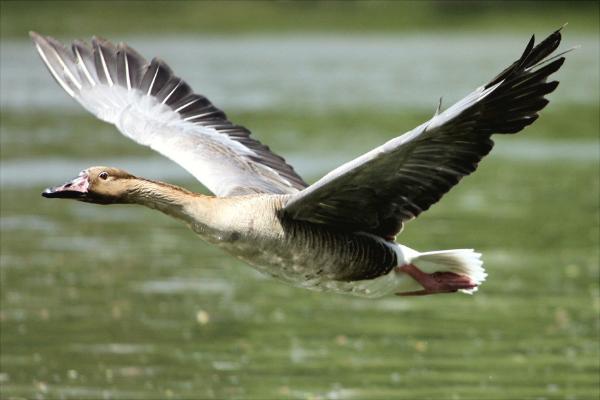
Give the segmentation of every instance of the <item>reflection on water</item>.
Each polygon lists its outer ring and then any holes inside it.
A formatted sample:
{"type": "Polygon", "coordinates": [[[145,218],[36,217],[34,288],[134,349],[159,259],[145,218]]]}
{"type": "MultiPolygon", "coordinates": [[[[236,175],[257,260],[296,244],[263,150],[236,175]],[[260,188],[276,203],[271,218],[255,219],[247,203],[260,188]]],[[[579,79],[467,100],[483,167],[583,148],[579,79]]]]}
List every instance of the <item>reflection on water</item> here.
{"type": "MultiPolygon", "coordinates": [[[[140,158],[129,157],[117,159],[103,159],[101,164],[97,160],[65,159],[49,158],[19,159],[0,162],[0,186],[20,187],[47,186],[59,184],[78,174],[81,169],[96,165],[103,165],[119,167],[137,175],[165,181],[194,179],[189,173],[173,162],[163,157],[140,158]]],[[[305,156],[293,155],[287,158],[292,165],[307,176],[316,176],[324,173],[347,160],[343,155],[325,155],[312,159],[305,156]]]]}
{"type": "Polygon", "coordinates": [[[138,290],[144,293],[169,294],[188,291],[202,293],[211,293],[228,296],[230,297],[234,289],[232,284],[224,280],[215,279],[205,280],[195,280],[174,278],[168,280],[144,282],[138,286],[138,290]]]}
{"type": "Polygon", "coordinates": [[[90,344],[84,345],[78,344],[74,344],[70,346],[71,349],[78,352],[91,353],[98,353],[102,354],[106,353],[113,354],[136,354],[151,353],[155,351],[155,346],[149,345],[142,345],[134,343],[110,343],[106,344],[95,344],[97,345],[90,344]]]}
{"type": "MultiPolygon", "coordinates": [[[[194,88],[224,109],[257,109],[290,107],[305,110],[330,109],[338,107],[361,107],[365,104],[387,109],[426,107],[433,111],[441,95],[448,103],[457,100],[501,70],[520,55],[529,38],[525,35],[512,36],[454,34],[435,35],[429,34],[338,36],[309,35],[272,37],[259,36],[240,38],[178,36],[174,38],[111,38],[116,41],[125,40],[148,58],[158,55],[194,88]]],[[[79,105],[63,93],[49,77],[29,40],[2,41],[0,52],[0,104],[3,109],[47,108],[64,107],[79,109],[79,105]]],[[[598,100],[598,92],[588,88],[597,88],[599,83],[597,37],[579,36],[569,33],[565,39],[564,49],[579,43],[582,47],[569,56],[568,68],[563,68],[557,75],[563,83],[557,103],[577,102],[586,103],[598,100]]]]}
{"type": "Polygon", "coordinates": [[[26,226],[30,229],[36,231],[54,232],[57,228],[57,224],[50,219],[39,215],[20,215],[18,216],[4,216],[0,217],[0,231],[8,233],[13,230],[18,230],[26,226]]]}
{"type": "MultiPolygon", "coordinates": [[[[75,175],[82,169],[98,164],[97,160],[75,159],[37,158],[33,159],[19,159],[0,162],[0,187],[30,187],[39,186],[41,191],[45,186],[57,185],[75,175]]],[[[520,140],[516,143],[512,140],[500,138],[490,157],[536,162],[563,161],[583,163],[596,162],[600,159],[599,141],[550,141],[520,140]]],[[[190,174],[173,162],[162,157],[150,157],[142,158],[128,157],[124,158],[103,160],[102,164],[122,168],[136,175],[164,181],[181,181],[194,179],[190,174]]],[[[352,158],[347,154],[313,153],[309,155],[296,153],[286,158],[302,176],[318,178],[352,158]]],[[[364,152],[370,150],[365,148],[364,152]]]]}

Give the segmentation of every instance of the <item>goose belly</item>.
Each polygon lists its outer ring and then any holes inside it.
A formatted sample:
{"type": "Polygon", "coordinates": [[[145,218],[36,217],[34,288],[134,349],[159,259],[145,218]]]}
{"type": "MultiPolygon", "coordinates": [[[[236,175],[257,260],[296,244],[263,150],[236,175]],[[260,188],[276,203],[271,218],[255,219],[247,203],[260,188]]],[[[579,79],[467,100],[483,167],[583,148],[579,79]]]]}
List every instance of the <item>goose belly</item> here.
{"type": "Polygon", "coordinates": [[[226,240],[222,240],[217,244],[231,254],[251,265],[259,271],[285,283],[312,290],[337,292],[369,297],[376,297],[387,294],[397,288],[396,275],[393,270],[397,263],[395,244],[367,234],[345,234],[333,233],[311,225],[295,224],[298,226],[281,226],[279,231],[273,228],[267,235],[244,235],[234,234],[226,240]]]}

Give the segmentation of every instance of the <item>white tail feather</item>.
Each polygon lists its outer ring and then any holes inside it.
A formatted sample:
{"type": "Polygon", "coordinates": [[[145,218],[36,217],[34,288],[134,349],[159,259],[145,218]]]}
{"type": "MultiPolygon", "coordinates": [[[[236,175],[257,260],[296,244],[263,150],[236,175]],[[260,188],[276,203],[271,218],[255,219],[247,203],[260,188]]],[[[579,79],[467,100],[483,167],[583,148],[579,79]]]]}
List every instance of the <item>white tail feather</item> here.
{"type": "Polygon", "coordinates": [[[411,258],[410,262],[418,266],[418,268],[427,273],[441,272],[446,271],[468,276],[474,282],[479,285],[471,289],[461,289],[460,291],[464,293],[471,294],[477,291],[478,287],[487,277],[481,258],[481,254],[476,252],[472,249],[456,249],[452,250],[434,251],[429,252],[419,253],[411,258]]]}

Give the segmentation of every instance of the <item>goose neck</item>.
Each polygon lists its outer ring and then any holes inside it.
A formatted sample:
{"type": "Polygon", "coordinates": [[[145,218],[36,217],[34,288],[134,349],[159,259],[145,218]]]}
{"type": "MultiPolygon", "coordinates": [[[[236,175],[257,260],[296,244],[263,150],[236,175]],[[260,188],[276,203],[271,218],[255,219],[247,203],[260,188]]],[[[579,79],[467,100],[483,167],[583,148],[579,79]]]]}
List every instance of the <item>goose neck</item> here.
{"type": "Polygon", "coordinates": [[[207,208],[211,197],[194,193],[180,187],[162,182],[143,179],[137,179],[132,184],[128,192],[126,202],[145,206],[152,209],[155,209],[173,217],[189,222],[198,219],[199,214],[204,214],[197,212],[207,208]]]}

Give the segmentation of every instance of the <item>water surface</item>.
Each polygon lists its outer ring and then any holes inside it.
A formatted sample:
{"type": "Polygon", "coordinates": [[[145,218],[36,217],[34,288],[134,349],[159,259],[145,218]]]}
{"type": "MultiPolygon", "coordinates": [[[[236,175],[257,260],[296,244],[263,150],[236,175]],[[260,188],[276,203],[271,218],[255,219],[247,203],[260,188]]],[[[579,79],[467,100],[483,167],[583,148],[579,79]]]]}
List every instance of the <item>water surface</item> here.
{"type": "MultiPolygon", "coordinates": [[[[2,398],[127,399],[201,398],[312,399],[589,399],[598,397],[600,310],[599,277],[598,91],[598,49],[596,37],[582,36],[567,39],[585,49],[572,54],[560,76],[562,82],[539,121],[519,137],[501,138],[492,156],[437,205],[408,226],[398,241],[420,250],[472,247],[483,252],[489,279],[475,296],[453,295],[411,299],[390,298],[370,300],[304,291],[277,283],[201,241],[184,226],[150,210],[127,206],[101,206],[43,199],[39,192],[46,186],[59,184],[89,165],[115,165],[147,177],[162,179],[201,191],[201,186],[179,167],[118,135],[113,128],[89,118],[52,82],[27,41],[1,41],[0,275],[0,381],[2,398]]],[[[416,125],[432,113],[440,94],[454,100],[486,80],[518,54],[526,38],[507,36],[425,35],[381,36],[338,36],[219,38],[129,38],[144,54],[160,54],[189,82],[258,133],[311,181],[343,162],[416,125]]]]}

